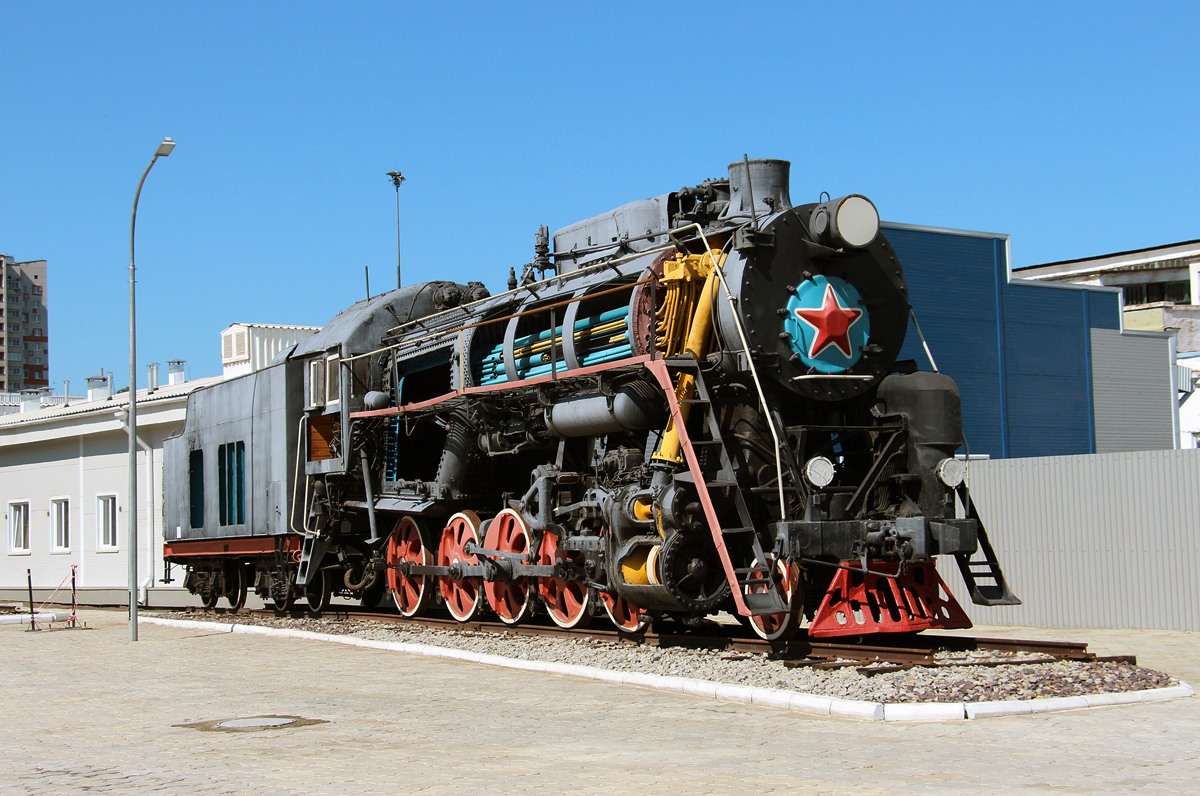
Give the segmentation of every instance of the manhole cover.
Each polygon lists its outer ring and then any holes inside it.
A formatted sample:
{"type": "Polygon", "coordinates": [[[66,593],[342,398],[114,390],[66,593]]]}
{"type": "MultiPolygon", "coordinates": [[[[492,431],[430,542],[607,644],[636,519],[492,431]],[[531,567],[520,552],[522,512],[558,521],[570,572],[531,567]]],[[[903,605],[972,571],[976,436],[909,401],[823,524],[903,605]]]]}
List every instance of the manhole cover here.
{"type": "Polygon", "coordinates": [[[295,728],[320,724],[329,722],[324,720],[308,719],[298,716],[276,715],[267,715],[237,718],[221,719],[190,723],[176,724],[175,727],[195,729],[203,731],[246,732],[295,728]]]}
{"type": "Polygon", "coordinates": [[[258,717],[254,718],[235,719],[219,722],[216,727],[223,729],[239,729],[256,728],[279,727],[294,723],[297,720],[292,718],[272,717],[258,717]]]}

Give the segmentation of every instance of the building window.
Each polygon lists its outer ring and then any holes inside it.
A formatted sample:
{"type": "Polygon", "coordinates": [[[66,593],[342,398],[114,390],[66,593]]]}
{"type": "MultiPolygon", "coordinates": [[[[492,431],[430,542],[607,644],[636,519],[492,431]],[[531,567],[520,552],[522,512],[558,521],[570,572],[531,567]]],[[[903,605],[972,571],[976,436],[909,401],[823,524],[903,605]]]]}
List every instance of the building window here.
{"type": "Polygon", "coordinates": [[[42,287],[38,285],[34,285],[32,288],[32,293],[35,295],[42,295],[42,287]]]}
{"type": "Polygon", "coordinates": [[[249,360],[250,356],[248,350],[248,330],[244,328],[229,329],[222,333],[222,364],[229,364],[249,360]]]}
{"type": "Polygon", "coordinates": [[[42,336],[42,329],[40,328],[34,328],[32,331],[32,336],[38,337],[42,336]]]}
{"type": "Polygon", "coordinates": [[[118,548],[117,503],[117,498],[115,494],[97,496],[97,543],[99,549],[112,551],[118,548]]]}
{"type": "Polygon", "coordinates": [[[309,367],[309,398],[308,405],[311,407],[316,407],[324,405],[325,386],[325,364],[323,360],[319,359],[310,360],[309,367]]]}
{"type": "Polygon", "coordinates": [[[1127,285],[1123,286],[1124,300],[1124,305],[1128,306],[1162,302],[1173,302],[1179,304],[1188,304],[1192,302],[1190,284],[1187,280],[1155,283],[1127,285]]]}
{"type": "Polygon", "coordinates": [[[223,526],[245,524],[244,490],[244,441],[219,446],[218,454],[219,502],[219,524],[223,526]]]}
{"type": "Polygon", "coordinates": [[[69,502],[69,499],[51,499],[52,552],[70,552],[69,502]]]}
{"type": "Polygon", "coordinates": [[[327,364],[326,385],[327,383],[326,404],[337,403],[340,399],[340,356],[333,354],[328,357],[327,364]]]}
{"type": "Polygon", "coordinates": [[[189,455],[190,516],[190,524],[192,528],[199,528],[204,526],[204,489],[203,450],[192,450],[189,455]]]}
{"type": "Polygon", "coordinates": [[[8,511],[10,550],[10,554],[26,554],[30,553],[29,540],[29,502],[8,503],[8,511]]]}

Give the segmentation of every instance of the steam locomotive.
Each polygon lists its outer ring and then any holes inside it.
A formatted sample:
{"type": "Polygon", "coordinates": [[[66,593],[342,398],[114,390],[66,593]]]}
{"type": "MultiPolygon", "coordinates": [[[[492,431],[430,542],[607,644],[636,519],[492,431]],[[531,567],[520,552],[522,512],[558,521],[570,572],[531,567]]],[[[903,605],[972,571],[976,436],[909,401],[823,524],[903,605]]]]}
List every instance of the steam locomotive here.
{"type": "Polygon", "coordinates": [[[492,297],[481,283],[428,282],[359,301],[264,369],[196,391],[189,398],[185,429],[165,444],[165,557],[186,569],[185,586],[209,605],[241,606],[250,588],[283,611],[302,598],[318,612],[337,594],[373,605],[389,601],[407,618],[440,608],[464,623],[489,612],[506,624],[543,620],[578,629],[602,613],[623,632],[640,633],[653,618],[693,625],[726,610],[767,640],[785,639],[804,626],[813,638],[971,626],[938,574],[935,556],[954,556],[976,604],[1016,604],[964,484],[960,397],[952,378],[897,361],[911,313],[903,272],[869,199],[855,194],[798,206],[790,204],[788,161],[746,159],[729,165],[728,176],[620,207],[557,231],[537,230],[533,262],[509,272],[508,291],[492,297]]]}

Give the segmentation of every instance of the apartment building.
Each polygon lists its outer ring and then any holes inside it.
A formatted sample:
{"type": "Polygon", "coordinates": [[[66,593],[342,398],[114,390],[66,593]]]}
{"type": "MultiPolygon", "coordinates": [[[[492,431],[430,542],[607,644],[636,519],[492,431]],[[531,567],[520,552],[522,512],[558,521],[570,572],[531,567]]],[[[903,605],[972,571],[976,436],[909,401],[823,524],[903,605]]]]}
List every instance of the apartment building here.
{"type": "Polygon", "coordinates": [[[47,264],[45,260],[18,262],[8,255],[0,255],[0,338],[0,393],[48,388],[49,382],[47,295],[47,264]]]}

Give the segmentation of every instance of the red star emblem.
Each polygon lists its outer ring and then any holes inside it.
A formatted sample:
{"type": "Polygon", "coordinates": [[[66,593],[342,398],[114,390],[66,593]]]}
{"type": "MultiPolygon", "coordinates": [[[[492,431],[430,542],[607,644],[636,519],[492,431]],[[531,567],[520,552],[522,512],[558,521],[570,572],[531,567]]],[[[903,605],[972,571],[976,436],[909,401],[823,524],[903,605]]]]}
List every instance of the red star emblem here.
{"type": "Polygon", "coordinates": [[[795,312],[799,319],[810,326],[816,333],[808,351],[808,357],[814,360],[827,346],[834,345],[847,358],[852,358],[852,352],[848,334],[849,329],[863,314],[863,310],[844,307],[832,285],[827,284],[821,307],[812,309],[797,308],[795,312]]]}

